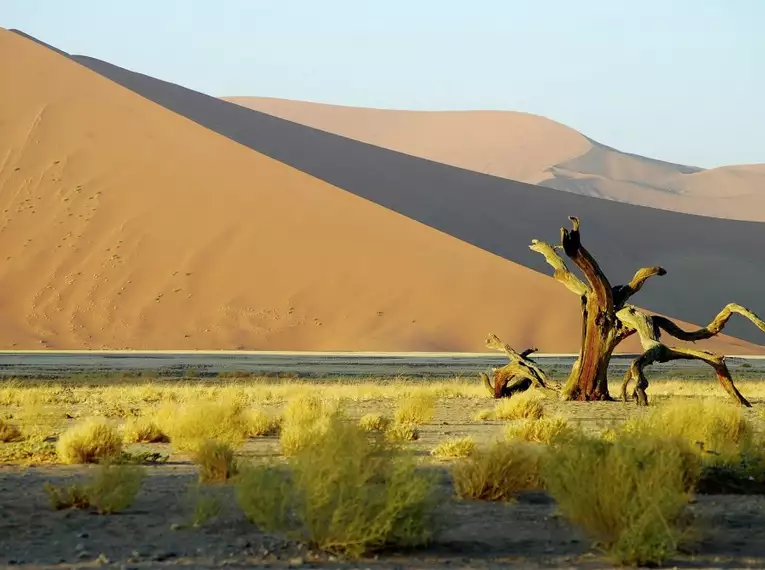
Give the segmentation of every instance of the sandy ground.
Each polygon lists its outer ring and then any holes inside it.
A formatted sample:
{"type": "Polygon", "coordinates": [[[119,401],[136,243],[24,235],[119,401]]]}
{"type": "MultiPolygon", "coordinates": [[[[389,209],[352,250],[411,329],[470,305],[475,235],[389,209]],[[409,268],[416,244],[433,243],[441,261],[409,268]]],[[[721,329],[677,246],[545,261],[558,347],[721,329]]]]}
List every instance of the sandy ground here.
{"type": "Polygon", "coordinates": [[[623,152],[595,142],[578,132],[546,117],[511,111],[417,111],[361,108],[264,97],[231,96],[223,99],[288,120],[399,152],[487,174],[611,200],[687,213],[741,220],[765,221],[765,195],[761,190],[765,180],[765,165],[735,165],[707,170],[674,164],[623,152]]]}
{"type": "MultiPolygon", "coordinates": [[[[245,520],[226,485],[213,488],[224,508],[220,515],[196,529],[188,525],[192,511],[187,489],[196,481],[196,471],[185,456],[173,454],[169,444],[135,446],[136,450],[151,450],[170,454],[169,463],[150,467],[136,502],[125,512],[104,517],[79,511],[50,511],[42,486],[45,481],[60,484],[80,479],[94,467],[44,466],[32,467],[0,466],[0,563],[32,569],[106,565],[121,568],[157,568],[180,565],[191,568],[250,567],[403,568],[612,568],[605,556],[592,549],[589,540],[557,514],[554,502],[543,493],[525,493],[512,505],[452,499],[444,503],[442,515],[447,524],[431,546],[414,552],[385,552],[373,558],[351,561],[337,560],[279,537],[263,534],[245,520]]],[[[765,566],[765,496],[699,496],[691,508],[701,533],[698,540],[666,565],[682,568],[760,568],[765,566]]],[[[436,417],[422,428],[421,439],[411,444],[429,469],[438,469],[444,492],[451,495],[448,461],[430,459],[426,454],[438,442],[447,437],[470,435],[482,446],[500,435],[501,422],[476,423],[469,418],[492,401],[484,398],[460,399],[439,401],[436,417]]],[[[637,412],[635,406],[618,403],[548,403],[548,413],[564,413],[586,429],[610,426],[637,412]]],[[[254,461],[278,455],[277,437],[250,439],[241,453],[254,461]]],[[[369,401],[353,404],[349,412],[359,416],[370,411],[393,412],[392,402],[369,401]]],[[[756,409],[764,404],[757,399],[756,409]]]]}
{"type": "MultiPolygon", "coordinates": [[[[5,258],[0,267],[1,349],[68,348],[433,351],[480,351],[488,331],[517,347],[536,346],[544,352],[572,352],[578,350],[579,308],[575,298],[554,280],[313,178],[206,129],[19,35],[0,29],[0,74],[12,88],[0,90],[0,246],[5,258]]],[[[761,354],[765,348],[722,336],[706,343],[710,349],[731,353],[761,354]]],[[[638,342],[630,339],[623,349],[635,351],[638,342]]]]}

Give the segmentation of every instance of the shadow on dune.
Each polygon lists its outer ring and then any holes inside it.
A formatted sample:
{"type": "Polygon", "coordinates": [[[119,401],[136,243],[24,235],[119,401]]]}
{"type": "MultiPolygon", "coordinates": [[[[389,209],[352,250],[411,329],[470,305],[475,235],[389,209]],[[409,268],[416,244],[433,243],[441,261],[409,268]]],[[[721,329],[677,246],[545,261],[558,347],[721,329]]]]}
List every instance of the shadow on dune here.
{"type": "MultiPolygon", "coordinates": [[[[406,155],[287,121],[85,56],[71,56],[73,60],[158,104],[232,140],[336,186],[504,258],[549,275],[550,271],[540,256],[527,249],[532,238],[556,241],[568,215],[578,215],[582,220],[584,241],[614,283],[626,283],[639,266],[663,264],[669,275],[653,281],[635,298],[638,305],[687,321],[706,324],[727,302],[735,301],[765,314],[762,286],[765,281],[765,224],[701,217],[594,198],[490,176],[406,155]]],[[[764,345],[765,337],[749,323],[733,322],[724,332],[764,345]]],[[[512,294],[513,283],[497,283],[497,295],[512,294]]]]}

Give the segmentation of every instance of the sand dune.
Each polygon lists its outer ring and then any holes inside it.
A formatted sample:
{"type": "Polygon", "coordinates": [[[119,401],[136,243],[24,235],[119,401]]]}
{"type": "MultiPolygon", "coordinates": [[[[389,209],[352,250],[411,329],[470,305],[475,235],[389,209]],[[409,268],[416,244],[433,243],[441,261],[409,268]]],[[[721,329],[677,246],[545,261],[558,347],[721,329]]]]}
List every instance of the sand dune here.
{"type": "Polygon", "coordinates": [[[576,131],[544,117],[524,113],[491,111],[408,111],[359,108],[281,99],[252,97],[224,97],[228,101],[305,125],[411,155],[479,172],[581,194],[674,211],[739,220],[765,221],[765,166],[734,166],[706,171],[690,166],[679,165],[622,152],[592,141],[576,131]]]}
{"type": "MultiPolygon", "coordinates": [[[[235,348],[290,350],[483,350],[482,338],[493,330],[518,347],[533,344],[545,351],[575,351],[579,337],[578,302],[553,280],[299,172],[203,128],[20,36],[0,30],[0,75],[8,87],[0,91],[0,244],[5,257],[0,268],[0,348],[150,348],[154,349],[235,348]]],[[[763,353],[764,349],[726,336],[707,345],[733,353],[763,353]]]]}

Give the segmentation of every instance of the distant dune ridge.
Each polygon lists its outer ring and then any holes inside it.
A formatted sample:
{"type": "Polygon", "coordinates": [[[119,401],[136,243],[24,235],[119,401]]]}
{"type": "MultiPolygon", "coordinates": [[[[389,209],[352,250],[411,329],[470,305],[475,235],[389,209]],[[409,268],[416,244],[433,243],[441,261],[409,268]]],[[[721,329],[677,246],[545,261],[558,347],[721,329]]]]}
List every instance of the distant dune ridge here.
{"type": "Polygon", "coordinates": [[[525,113],[502,111],[409,111],[361,108],[273,98],[236,96],[223,99],[262,112],[385,148],[487,174],[601,198],[674,211],[739,220],[765,221],[765,165],[730,166],[708,170],[665,162],[619,151],[593,141],[576,131],[547,118],[525,113]]]}
{"type": "MultiPolygon", "coordinates": [[[[494,332],[516,347],[536,346],[543,352],[576,352],[580,339],[579,301],[551,278],[341,189],[245,147],[159,105],[28,39],[0,28],[0,240],[0,348],[72,348],[326,350],[423,351],[482,351],[485,334],[494,332]]],[[[702,346],[728,353],[764,354],[764,347],[724,335],[702,346]]],[[[634,340],[622,346],[625,351],[638,349],[634,340]]],[[[710,318],[721,307],[709,307],[710,318]]]]}

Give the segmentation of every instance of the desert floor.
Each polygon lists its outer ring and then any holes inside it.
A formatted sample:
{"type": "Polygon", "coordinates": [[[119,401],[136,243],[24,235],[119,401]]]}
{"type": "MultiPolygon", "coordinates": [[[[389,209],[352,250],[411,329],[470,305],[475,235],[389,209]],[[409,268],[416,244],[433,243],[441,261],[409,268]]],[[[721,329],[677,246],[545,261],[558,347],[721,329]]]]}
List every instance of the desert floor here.
{"type": "MultiPolygon", "coordinates": [[[[223,505],[222,513],[198,527],[189,524],[193,507],[189,492],[197,480],[197,469],[187,456],[175,452],[170,444],[135,444],[128,451],[150,451],[169,455],[167,462],[146,466],[147,476],[133,505],[122,513],[101,516],[78,510],[52,511],[43,486],[45,482],[60,484],[75,481],[93,472],[94,466],[69,466],[14,459],[10,444],[1,444],[0,475],[0,564],[32,569],[107,566],[118,568],[158,568],[177,565],[190,568],[237,567],[416,568],[543,568],[606,568],[613,567],[582,533],[557,514],[555,502],[542,492],[526,493],[510,504],[458,500],[451,491],[449,467],[453,460],[434,459],[429,452],[439,442],[451,437],[471,435],[481,447],[500,437],[506,422],[474,420],[474,414],[495,404],[474,379],[404,381],[399,378],[375,382],[255,379],[89,379],[65,381],[3,381],[0,385],[0,413],[12,418],[33,417],[58,433],[79,418],[100,414],[118,423],[144,403],[201,396],[212,400],[232,393],[265,410],[279,410],[291,394],[312,392],[340,399],[352,418],[372,412],[393,416],[400,393],[422,386],[438,395],[435,417],[421,428],[419,440],[405,444],[419,455],[425,467],[439,471],[441,484],[455,497],[442,506],[446,528],[427,549],[405,552],[388,552],[366,560],[342,560],[278,537],[261,533],[243,517],[227,484],[209,487],[223,505]]],[[[666,565],[684,568],[765,568],[765,495],[698,495],[691,507],[702,533],[689,551],[674,558],[666,565]]],[[[545,401],[545,416],[561,415],[589,430],[607,428],[643,411],[631,403],[577,403],[545,401]]],[[[656,401],[672,398],[724,397],[723,390],[708,380],[653,380],[648,394],[656,401]]],[[[738,386],[754,405],[745,412],[760,430],[765,428],[765,383],[743,379],[738,386]]],[[[278,436],[251,438],[238,451],[243,458],[260,461],[280,456],[278,436]]]]}

